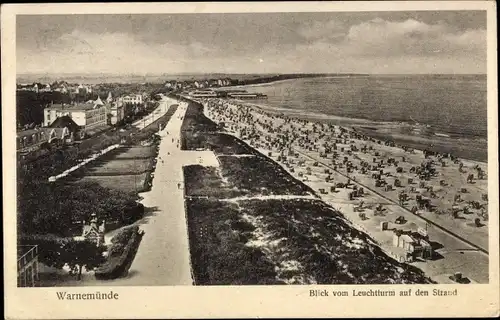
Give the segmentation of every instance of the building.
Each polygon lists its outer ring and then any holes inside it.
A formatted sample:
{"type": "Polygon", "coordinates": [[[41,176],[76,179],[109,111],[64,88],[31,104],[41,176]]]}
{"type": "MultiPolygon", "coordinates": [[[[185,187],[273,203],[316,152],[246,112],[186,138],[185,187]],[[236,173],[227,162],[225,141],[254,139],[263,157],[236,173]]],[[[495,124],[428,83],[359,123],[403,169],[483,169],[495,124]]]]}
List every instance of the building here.
{"type": "Polygon", "coordinates": [[[107,122],[106,113],[106,107],[99,97],[96,101],[90,101],[86,103],[60,104],[53,104],[44,109],[44,126],[47,127],[51,125],[58,117],[68,116],[80,127],[87,131],[101,126],[105,126],[107,122]]]}
{"type": "Polygon", "coordinates": [[[78,86],[74,87],[73,86],[74,93],[79,94],[88,94],[92,93],[93,90],[91,86],[90,85],[86,85],[80,84],[78,86]]]}
{"type": "Polygon", "coordinates": [[[43,88],[40,89],[40,92],[51,92],[52,90],[50,84],[46,84],[43,88]]]}
{"type": "Polygon", "coordinates": [[[106,102],[110,104],[112,101],[113,103],[113,98],[111,92],[109,92],[107,97],[106,102]]]}
{"type": "Polygon", "coordinates": [[[122,103],[118,102],[114,102],[111,106],[108,113],[109,119],[110,124],[113,125],[117,124],[125,118],[125,109],[122,103]]]}
{"type": "Polygon", "coordinates": [[[64,84],[62,84],[55,89],[54,90],[54,91],[63,93],[64,94],[68,93],[68,90],[66,85],[64,84]]]}
{"type": "Polygon", "coordinates": [[[189,95],[196,98],[213,98],[217,97],[217,93],[213,91],[192,91],[194,92],[190,92],[189,95]]]}
{"type": "Polygon", "coordinates": [[[38,276],[38,246],[34,245],[18,245],[17,248],[18,259],[17,260],[17,287],[36,287],[39,277],[38,276]]]}
{"type": "Polygon", "coordinates": [[[20,91],[29,91],[38,92],[39,87],[37,83],[33,83],[35,84],[18,84],[17,86],[17,90],[20,91]]]}
{"type": "Polygon", "coordinates": [[[230,92],[232,93],[228,93],[228,97],[236,99],[267,99],[267,96],[263,94],[257,93],[242,93],[230,92]]]}
{"type": "Polygon", "coordinates": [[[120,101],[124,103],[130,103],[135,105],[144,103],[143,102],[143,96],[139,94],[134,94],[136,95],[127,95],[123,97],[121,97],[120,101]]]}
{"type": "Polygon", "coordinates": [[[67,128],[67,129],[69,133],[69,139],[67,138],[66,142],[70,142],[77,139],[83,139],[84,137],[84,130],[81,130],[81,129],[70,117],[66,115],[67,116],[58,117],[50,126],[50,128],[67,128]]]}
{"type": "Polygon", "coordinates": [[[17,132],[16,143],[17,141],[17,148],[16,148],[18,152],[30,152],[38,149],[45,143],[65,143],[72,139],[72,136],[67,127],[60,128],[38,128],[21,131],[17,132]]]}
{"type": "Polygon", "coordinates": [[[105,230],[105,220],[99,225],[97,224],[98,220],[96,215],[93,213],[90,222],[91,223],[87,225],[84,220],[82,236],[75,240],[86,240],[96,244],[96,246],[100,246],[105,244],[104,238],[105,230]]]}

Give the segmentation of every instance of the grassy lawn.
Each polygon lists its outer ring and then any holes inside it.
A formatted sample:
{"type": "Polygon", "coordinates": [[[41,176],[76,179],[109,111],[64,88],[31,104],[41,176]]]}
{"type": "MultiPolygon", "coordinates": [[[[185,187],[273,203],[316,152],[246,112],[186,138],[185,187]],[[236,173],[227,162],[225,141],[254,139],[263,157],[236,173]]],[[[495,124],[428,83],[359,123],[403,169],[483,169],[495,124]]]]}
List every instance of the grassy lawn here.
{"type": "Polygon", "coordinates": [[[203,196],[219,198],[228,198],[242,196],[275,195],[304,195],[313,194],[313,190],[298,181],[292,177],[284,170],[263,156],[238,158],[234,157],[220,157],[219,160],[221,164],[220,168],[203,167],[198,165],[185,167],[184,170],[186,194],[189,196],[203,196]]]}
{"type": "Polygon", "coordinates": [[[115,155],[114,159],[129,159],[133,158],[138,159],[143,158],[154,157],[155,155],[155,148],[151,146],[147,147],[139,146],[135,146],[133,147],[125,147],[120,150],[124,150],[123,151],[115,155]]]}
{"type": "Polygon", "coordinates": [[[181,129],[181,131],[206,132],[217,132],[217,126],[214,122],[207,118],[203,114],[203,108],[201,105],[194,103],[190,103],[186,111],[181,129]]]}
{"type": "Polygon", "coordinates": [[[245,192],[234,188],[229,185],[224,183],[217,169],[212,167],[204,167],[200,165],[193,165],[184,167],[185,192],[187,196],[197,196],[219,198],[228,198],[240,196],[245,194],[245,192]]]}
{"type": "Polygon", "coordinates": [[[141,173],[143,174],[131,175],[107,176],[86,176],[81,179],[76,183],[83,182],[92,181],[97,182],[103,187],[118,190],[125,193],[130,193],[141,192],[146,189],[145,183],[147,178],[149,174],[147,173],[141,173]]]}
{"type": "Polygon", "coordinates": [[[153,161],[150,159],[139,159],[135,160],[123,159],[116,159],[106,162],[97,160],[89,169],[88,167],[87,175],[103,175],[138,174],[148,171],[152,170],[153,161]]]}
{"type": "Polygon", "coordinates": [[[247,238],[251,229],[250,225],[246,224],[239,216],[238,207],[233,204],[223,203],[201,199],[186,200],[188,218],[191,258],[196,285],[238,285],[261,284],[276,284],[280,283],[276,278],[274,266],[260,250],[246,246],[247,238]]]}
{"type": "Polygon", "coordinates": [[[185,131],[183,134],[183,150],[195,150],[200,148],[211,150],[217,155],[256,155],[259,153],[240,140],[230,135],[222,133],[214,133],[199,131],[195,132],[189,131],[185,131]]]}
{"type": "Polygon", "coordinates": [[[292,201],[274,200],[252,200],[233,203],[199,198],[186,200],[188,220],[191,257],[197,285],[221,284],[226,285],[251,284],[313,283],[324,284],[382,284],[405,283],[428,283],[422,271],[415,267],[399,263],[383,254],[377,246],[371,244],[367,236],[351,227],[343,217],[320,201],[312,200],[296,200],[292,201]]]}
{"type": "Polygon", "coordinates": [[[240,190],[244,190],[249,195],[306,195],[315,193],[312,189],[295,179],[282,168],[270,160],[266,157],[261,155],[253,157],[218,157],[221,164],[221,175],[228,180],[229,184],[240,190]]]}

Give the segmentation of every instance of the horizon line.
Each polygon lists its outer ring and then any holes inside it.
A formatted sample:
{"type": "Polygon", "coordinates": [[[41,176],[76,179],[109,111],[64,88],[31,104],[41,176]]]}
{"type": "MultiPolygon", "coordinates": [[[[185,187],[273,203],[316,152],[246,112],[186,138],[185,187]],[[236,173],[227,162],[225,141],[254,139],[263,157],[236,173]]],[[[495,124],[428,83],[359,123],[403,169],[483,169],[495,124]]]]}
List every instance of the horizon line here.
{"type": "Polygon", "coordinates": [[[263,73],[237,73],[215,72],[196,72],[174,73],[147,73],[143,74],[131,73],[102,73],[98,72],[92,73],[93,72],[85,73],[74,73],[69,72],[65,73],[20,73],[16,74],[16,77],[25,76],[100,76],[98,75],[107,76],[136,76],[140,77],[151,76],[186,75],[487,75],[487,73],[372,73],[350,72],[329,72],[325,73],[315,72],[285,72],[263,73]]]}

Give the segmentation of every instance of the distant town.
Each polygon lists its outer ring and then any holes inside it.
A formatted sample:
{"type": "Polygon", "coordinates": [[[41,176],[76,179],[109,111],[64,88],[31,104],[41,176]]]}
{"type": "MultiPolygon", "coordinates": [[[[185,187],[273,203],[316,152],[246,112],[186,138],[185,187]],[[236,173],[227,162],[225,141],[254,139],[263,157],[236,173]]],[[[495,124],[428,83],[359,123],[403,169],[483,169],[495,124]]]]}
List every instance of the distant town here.
{"type": "MultiPolygon", "coordinates": [[[[249,93],[244,90],[232,89],[222,90],[221,88],[237,85],[262,81],[262,79],[254,79],[246,82],[228,78],[216,79],[181,81],[165,81],[162,85],[154,84],[135,85],[113,84],[102,84],[94,85],[69,83],[65,81],[56,81],[50,84],[37,82],[29,84],[17,84],[18,121],[17,150],[22,153],[30,152],[45,143],[49,143],[56,139],[67,141],[73,141],[77,136],[81,138],[99,133],[111,126],[121,125],[128,120],[135,119],[140,114],[149,110],[157,104],[158,93],[177,92],[184,92],[189,93],[194,97],[227,97],[239,99],[265,99],[267,96],[257,93],[249,93]]],[[[274,81],[270,78],[265,81],[274,81]]]]}
{"type": "Polygon", "coordinates": [[[51,143],[54,139],[72,141],[78,137],[82,138],[96,134],[112,126],[120,125],[131,121],[154,107],[158,98],[157,93],[188,93],[195,98],[205,98],[266,99],[265,95],[258,93],[250,93],[242,89],[230,88],[236,86],[257,84],[288,79],[327,76],[319,74],[287,74],[283,75],[271,75],[231,78],[190,79],[178,80],[167,80],[162,83],[145,83],[137,84],[107,83],[97,84],[69,83],[63,80],[46,83],[17,83],[17,150],[22,153],[29,152],[46,143],[51,143]]]}

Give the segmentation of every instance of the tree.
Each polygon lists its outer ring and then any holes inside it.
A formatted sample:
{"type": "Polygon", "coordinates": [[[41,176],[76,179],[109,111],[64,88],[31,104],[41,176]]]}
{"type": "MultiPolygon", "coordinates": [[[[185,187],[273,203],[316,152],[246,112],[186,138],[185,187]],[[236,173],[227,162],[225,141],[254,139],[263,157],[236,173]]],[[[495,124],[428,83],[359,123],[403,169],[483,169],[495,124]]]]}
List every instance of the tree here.
{"type": "Polygon", "coordinates": [[[70,238],[63,238],[52,234],[34,235],[24,235],[20,234],[18,240],[19,245],[38,245],[38,261],[43,264],[52,267],[60,269],[65,266],[64,255],[64,248],[67,243],[74,240],[70,238]]]}
{"type": "Polygon", "coordinates": [[[94,243],[93,243],[86,240],[82,241],[72,241],[67,244],[64,248],[63,256],[62,258],[65,262],[70,268],[72,274],[77,274],[77,280],[80,280],[83,268],[89,271],[93,270],[103,263],[105,259],[103,255],[104,249],[105,248],[96,246],[94,243]]]}

